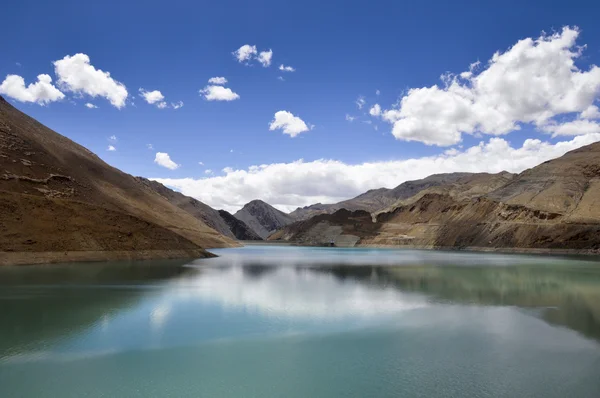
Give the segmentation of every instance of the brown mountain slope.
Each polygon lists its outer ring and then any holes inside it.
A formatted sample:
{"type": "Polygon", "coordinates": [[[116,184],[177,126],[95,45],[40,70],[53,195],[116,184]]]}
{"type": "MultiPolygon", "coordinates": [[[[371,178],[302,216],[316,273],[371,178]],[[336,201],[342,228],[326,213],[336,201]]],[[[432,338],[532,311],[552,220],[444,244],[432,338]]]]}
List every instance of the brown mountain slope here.
{"type": "Polygon", "coordinates": [[[370,212],[379,212],[413,196],[426,189],[440,186],[444,186],[458,182],[461,184],[478,174],[466,173],[445,173],[432,175],[420,180],[407,181],[392,189],[382,188],[370,190],[354,198],[333,204],[317,204],[296,209],[289,214],[295,220],[304,220],[319,214],[331,214],[341,209],[345,209],[351,211],[362,210],[370,212]]]}
{"type": "Polygon", "coordinates": [[[520,174],[511,182],[489,194],[488,198],[511,204],[518,204],[542,210],[556,212],[567,215],[573,221],[600,220],[600,141],[570,152],[561,157],[541,164],[520,174]]]}
{"type": "MultiPolygon", "coordinates": [[[[181,256],[181,250],[187,250],[195,256],[208,255],[202,247],[224,247],[234,245],[233,240],[226,238],[187,212],[175,206],[133,177],[108,165],[90,151],[44,126],[16,109],[0,97],[0,195],[2,207],[0,230],[0,263],[17,262],[20,253],[39,253],[34,256],[23,254],[21,262],[26,262],[26,257],[42,263],[45,257],[41,253],[62,252],[61,260],[88,259],[83,253],[93,251],[89,259],[104,258],[166,257],[181,256]],[[107,218],[111,220],[113,226],[120,228],[118,234],[105,224],[107,218]],[[85,222],[85,227],[80,224],[78,217],[85,222]],[[43,228],[38,224],[46,220],[43,228]],[[164,243],[157,245],[155,239],[164,243]],[[73,217],[68,210],[72,207],[73,217]],[[68,252],[79,252],[72,255],[68,252]]],[[[48,259],[55,261],[55,254],[47,254],[48,259]]]]}
{"type": "Polygon", "coordinates": [[[235,240],[236,238],[227,224],[220,215],[218,211],[207,205],[191,197],[186,196],[181,193],[168,188],[158,182],[141,177],[136,177],[141,183],[150,188],[176,206],[204,222],[207,225],[223,235],[235,240]]]}
{"type": "Polygon", "coordinates": [[[496,173],[498,174],[480,173],[467,174],[447,184],[434,186],[427,188],[421,190],[414,195],[408,198],[399,200],[390,206],[377,212],[377,214],[381,213],[392,212],[398,207],[407,205],[415,202],[427,194],[446,194],[458,200],[475,198],[490,193],[505,185],[513,179],[516,175],[506,172],[496,173]]]}
{"type": "Polygon", "coordinates": [[[388,212],[378,214],[375,221],[370,224],[366,224],[366,214],[344,213],[340,211],[331,215],[322,215],[309,220],[292,224],[272,235],[269,239],[283,239],[302,244],[328,244],[332,241],[339,245],[402,246],[433,248],[529,250],[559,250],[583,253],[600,253],[600,208],[597,204],[598,171],[600,167],[599,142],[569,153],[562,157],[543,164],[514,177],[494,175],[476,177],[477,182],[469,178],[462,188],[452,184],[446,187],[428,188],[388,212]],[[491,193],[485,194],[486,190],[493,188],[503,177],[509,181],[491,193]],[[507,203],[494,198],[508,198],[507,203]],[[514,202],[523,201],[526,205],[514,202]]]}

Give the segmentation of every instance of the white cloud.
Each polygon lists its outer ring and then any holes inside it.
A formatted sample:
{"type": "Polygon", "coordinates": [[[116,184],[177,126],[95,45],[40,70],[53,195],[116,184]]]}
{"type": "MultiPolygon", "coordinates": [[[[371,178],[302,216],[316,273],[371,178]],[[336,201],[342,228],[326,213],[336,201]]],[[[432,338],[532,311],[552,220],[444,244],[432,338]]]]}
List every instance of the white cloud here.
{"type": "Polygon", "coordinates": [[[277,79],[281,81],[285,81],[285,80],[282,76],[278,76],[277,79]]]}
{"type": "Polygon", "coordinates": [[[207,169],[203,172],[207,175],[212,175],[213,173],[214,172],[210,169],[207,169]]]}
{"type": "Polygon", "coordinates": [[[213,77],[208,80],[208,83],[218,85],[223,85],[227,83],[227,79],[224,77],[213,77]]]}
{"type": "Polygon", "coordinates": [[[152,144],[147,144],[146,146],[148,150],[154,150],[154,148],[152,144]]]}
{"type": "Polygon", "coordinates": [[[43,105],[56,101],[62,100],[65,96],[59,89],[52,84],[52,80],[50,76],[46,74],[41,74],[37,76],[37,82],[29,84],[26,88],[23,77],[16,75],[7,75],[5,79],[0,86],[0,93],[21,102],[31,102],[43,105]]]}
{"type": "Polygon", "coordinates": [[[376,95],[379,96],[381,92],[379,91],[381,90],[376,90],[376,95]]]}
{"type": "Polygon", "coordinates": [[[351,122],[352,122],[357,118],[348,114],[345,115],[345,120],[351,122]]]}
{"type": "Polygon", "coordinates": [[[263,67],[268,67],[271,65],[272,55],[273,57],[273,52],[270,48],[270,50],[260,52],[257,58],[257,60],[261,63],[263,67]]]}
{"type": "Polygon", "coordinates": [[[323,159],[307,162],[300,160],[294,162],[257,165],[246,169],[234,170],[223,176],[200,179],[187,178],[179,179],[156,179],[161,183],[179,189],[183,194],[192,196],[213,207],[235,212],[250,200],[259,198],[284,211],[291,211],[300,206],[304,206],[319,202],[324,203],[333,203],[353,197],[368,190],[383,187],[392,188],[405,181],[419,179],[435,173],[460,172],[499,172],[505,170],[512,172],[519,172],[553,158],[561,156],[568,151],[600,140],[600,134],[590,134],[575,137],[569,141],[553,143],[532,139],[526,140],[521,147],[512,147],[505,139],[495,137],[472,147],[461,149],[454,149],[448,153],[427,157],[356,164],[347,164],[340,161],[323,159]]]}
{"type": "Polygon", "coordinates": [[[309,128],[304,121],[300,118],[287,111],[279,111],[275,113],[273,121],[270,124],[269,129],[272,131],[277,129],[281,129],[283,133],[294,137],[303,132],[309,131],[309,128]]]}
{"type": "Polygon", "coordinates": [[[366,102],[363,96],[359,96],[355,102],[358,108],[358,109],[362,109],[366,102]]]}
{"type": "Polygon", "coordinates": [[[120,109],[125,106],[128,93],[125,85],[113,79],[109,73],[96,68],[90,64],[90,58],[85,54],[79,53],[72,56],[66,56],[62,59],[54,62],[55,72],[58,78],[58,83],[63,90],[70,91],[76,93],[89,95],[93,97],[100,96],[106,98],[114,106],[120,109]]]}
{"type": "Polygon", "coordinates": [[[381,108],[379,104],[375,104],[369,111],[369,115],[377,117],[380,116],[382,111],[381,112],[381,108]]]}
{"type": "Polygon", "coordinates": [[[201,161],[199,161],[198,164],[202,166],[205,164],[201,161]]]}
{"type": "Polygon", "coordinates": [[[600,124],[589,120],[575,120],[573,121],[567,122],[560,124],[543,126],[542,129],[543,131],[551,133],[553,137],[560,136],[571,136],[589,134],[596,133],[600,133],[600,124]]]}
{"type": "Polygon", "coordinates": [[[598,107],[594,105],[591,105],[587,108],[582,112],[581,111],[580,117],[586,119],[600,119],[600,111],[598,107]]]}
{"type": "Polygon", "coordinates": [[[116,149],[113,145],[109,145],[107,148],[107,151],[116,151],[116,149]]]}
{"type": "Polygon", "coordinates": [[[284,66],[282,63],[279,67],[279,70],[286,72],[295,72],[295,68],[294,68],[291,66],[284,66]]]}
{"type": "Polygon", "coordinates": [[[230,88],[226,88],[222,86],[210,85],[199,91],[201,95],[203,95],[206,100],[211,101],[231,101],[239,99],[241,97],[237,93],[233,92],[230,88]]]}
{"type": "Polygon", "coordinates": [[[242,46],[237,50],[232,53],[238,61],[239,62],[241,63],[249,61],[255,56],[257,55],[257,49],[255,45],[249,45],[247,44],[242,46]]]}
{"type": "Polygon", "coordinates": [[[178,109],[184,106],[184,105],[183,101],[179,101],[175,103],[171,103],[172,108],[174,109],[178,109]]]}
{"type": "Polygon", "coordinates": [[[92,109],[99,108],[97,106],[91,103],[86,103],[85,106],[90,109],[92,109]]]}
{"type": "Polygon", "coordinates": [[[114,142],[118,141],[117,140],[117,139],[116,135],[113,135],[109,137],[109,141],[114,142]]]}
{"type": "Polygon", "coordinates": [[[180,165],[171,160],[171,159],[168,153],[157,152],[155,158],[154,162],[161,166],[169,169],[174,170],[180,167],[180,165]]]}
{"type": "Polygon", "coordinates": [[[159,90],[147,91],[140,87],[139,91],[142,97],[148,104],[152,104],[156,105],[159,109],[163,109],[167,107],[167,103],[164,101],[165,97],[159,90]]]}
{"type": "Polygon", "coordinates": [[[481,71],[477,62],[471,65],[468,72],[458,75],[446,74],[441,77],[444,85],[410,89],[400,101],[398,107],[384,112],[384,118],[393,124],[392,134],[399,140],[422,142],[429,145],[448,146],[460,142],[463,133],[501,135],[520,129],[522,124],[531,124],[538,128],[556,123],[555,118],[564,114],[587,112],[600,93],[600,68],[593,64],[587,71],[575,67],[575,61],[582,53],[584,47],[576,46],[579,29],[566,27],[560,32],[550,36],[544,35],[536,39],[529,38],[521,40],[504,53],[496,52],[481,71]]]}

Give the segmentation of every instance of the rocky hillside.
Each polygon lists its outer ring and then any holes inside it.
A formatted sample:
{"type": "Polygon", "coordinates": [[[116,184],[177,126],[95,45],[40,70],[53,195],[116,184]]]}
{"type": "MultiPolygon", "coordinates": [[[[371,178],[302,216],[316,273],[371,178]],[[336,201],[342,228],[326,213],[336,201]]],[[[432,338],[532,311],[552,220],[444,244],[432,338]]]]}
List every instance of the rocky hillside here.
{"type": "Polygon", "coordinates": [[[545,163],[515,176],[504,173],[493,175],[478,175],[464,176],[450,184],[420,190],[414,195],[389,207],[388,211],[377,214],[375,220],[367,223],[367,213],[340,211],[292,224],[272,235],[269,239],[282,239],[302,244],[327,245],[332,241],[341,246],[357,244],[372,246],[405,246],[430,248],[532,250],[560,250],[576,252],[600,252],[600,193],[598,189],[600,181],[600,143],[596,143],[568,153],[562,157],[545,163]]]}
{"type": "Polygon", "coordinates": [[[264,240],[259,236],[249,227],[242,221],[238,219],[230,213],[224,210],[218,210],[219,214],[235,237],[236,239],[241,240],[264,240]]]}
{"type": "Polygon", "coordinates": [[[0,264],[127,258],[200,257],[210,255],[203,248],[236,246],[232,239],[222,235],[188,212],[174,205],[139,180],[107,164],[89,150],[44,126],[16,109],[0,97],[0,264]]]}
{"type": "Polygon", "coordinates": [[[545,162],[534,168],[524,171],[509,183],[489,194],[488,198],[510,204],[521,205],[536,209],[563,214],[572,222],[580,222],[599,221],[600,215],[600,141],[570,152],[559,158],[545,162]]]}
{"type": "Polygon", "coordinates": [[[369,212],[377,212],[390,207],[402,201],[412,197],[423,190],[439,186],[445,186],[456,183],[461,186],[461,181],[465,181],[478,174],[466,173],[448,173],[444,174],[435,174],[420,180],[408,181],[403,183],[392,189],[382,188],[370,190],[354,198],[333,204],[317,204],[296,209],[289,214],[295,220],[305,220],[319,214],[330,214],[342,209],[353,211],[362,210],[369,212]]]}
{"type": "Polygon", "coordinates": [[[286,214],[276,209],[272,206],[260,200],[253,200],[245,205],[243,208],[234,214],[237,219],[242,221],[249,227],[259,236],[263,239],[265,239],[273,232],[293,222],[293,218],[286,214]]]}
{"type": "Polygon", "coordinates": [[[236,237],[218,211],[198,200],[166,187],[161,183],[141,177],[136,177],[140,182],[160,195],[179,208],[199,219],[207,225],[223,235],[235,240],[236,237]]]}

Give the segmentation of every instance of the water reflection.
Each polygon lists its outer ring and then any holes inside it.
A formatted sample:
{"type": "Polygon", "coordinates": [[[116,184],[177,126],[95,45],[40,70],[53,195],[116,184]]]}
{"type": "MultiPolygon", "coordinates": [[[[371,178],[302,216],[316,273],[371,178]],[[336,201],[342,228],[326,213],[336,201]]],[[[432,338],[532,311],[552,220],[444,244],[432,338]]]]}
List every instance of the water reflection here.
{"type": "Polygon", "coordinates": [[[0,267],[0,356],[34,350],[50,346],[86,328],[98,324],[106,326],[109,320],[125,309],[134,307],[144,296],[158,289],[165,280],[194,272],[181,266],[186,263],[181,261],[149,261],[136,263],[126,262],[101,263],[93,264],[74,264],[22,267],[0,267]]]}

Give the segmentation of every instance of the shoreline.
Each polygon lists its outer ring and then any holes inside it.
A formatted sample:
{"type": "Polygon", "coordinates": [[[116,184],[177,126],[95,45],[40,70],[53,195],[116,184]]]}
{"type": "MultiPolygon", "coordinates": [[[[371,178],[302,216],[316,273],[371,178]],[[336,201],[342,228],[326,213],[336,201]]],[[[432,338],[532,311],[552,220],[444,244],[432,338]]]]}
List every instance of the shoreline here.
{"type": "MultiPolygon", "coordinates": [[[[265,241],[264,245],[282,246],[314,247],[337,248],[364,248],[387,249],[427,250],[430,251],[444,251],[461,252],[484,253],[513,254],[559,255],[596,256],[600,256],[600,249],[559,249],[537,248],[522,248],[514,247],[510,248],[502,247],[488,247],[472,246],[466,247],[444,246],[410,245],[396,245],[374,244],[357,244],[353,246],[341,246],[315,245],[301,244],[292,242],[276,243],[278,241],[265,241]]],[[[241,242],[245,245],[245,242],[241,242]]]]}
{"type": "Polygon", "coordinates": [[[528,254],[551,255],[571,255],[594,256],[600,256],[600,249],[558,249],[536,248],[524,248],[480,247],[476,246],[468,247],[452,247],[437,246],[433,247],[429,246],[407,245],[383,245],[359,244],[354,247],[375,248],[385,248],[398,249],[402,248],[420,250],[449,251],[481,253],[515,254],[528,254]]]}
{"type": "Polygon", "coordinates": [[[96,262],[126,260],[149,260],[172,259],[193,259],[217,257],[216,255],[204,249],[175,249],[173,250],[149,250],[127,251],[72,251],[50,252],[0,252],[0,266],[20,266],[77,262],[96,262]]]}

